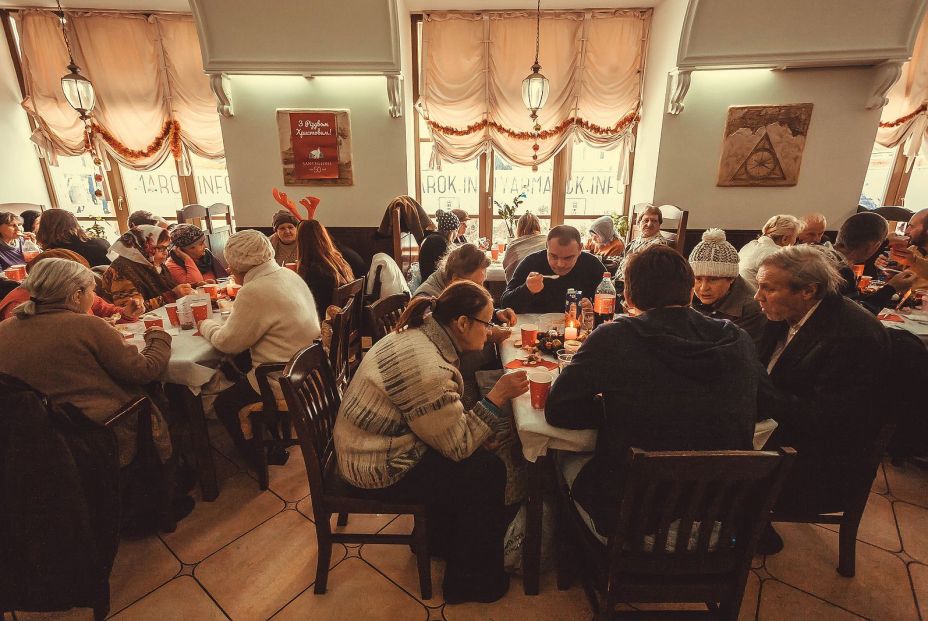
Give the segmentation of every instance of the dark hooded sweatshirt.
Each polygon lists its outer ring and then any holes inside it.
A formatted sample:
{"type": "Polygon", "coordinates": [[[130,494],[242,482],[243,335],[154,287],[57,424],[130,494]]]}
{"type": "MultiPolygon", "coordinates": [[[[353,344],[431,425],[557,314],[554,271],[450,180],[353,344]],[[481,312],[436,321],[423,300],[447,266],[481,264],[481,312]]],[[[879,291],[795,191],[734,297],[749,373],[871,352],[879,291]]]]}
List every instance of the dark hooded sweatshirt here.
{"type": "Polygon", "coordinates": [[[572,497],[591,515],[598,531],[606,537],[614,530],[618,509],[621,470],[630,446],[649,451],[676,450],[747,450],[752,448],[753,427],[758,417],[758,386],[765,372],[758,361],[751,338],[729,321],[709,319],[691,308],[654,309],[639,317],[624,317],[595,329],[552,386],[546,409],[547,422],[566,429],[599,429],[595,456],[580,472],[572,488],[572,497]],[[602,406],[594,398],[603,395],[602,406]]]}

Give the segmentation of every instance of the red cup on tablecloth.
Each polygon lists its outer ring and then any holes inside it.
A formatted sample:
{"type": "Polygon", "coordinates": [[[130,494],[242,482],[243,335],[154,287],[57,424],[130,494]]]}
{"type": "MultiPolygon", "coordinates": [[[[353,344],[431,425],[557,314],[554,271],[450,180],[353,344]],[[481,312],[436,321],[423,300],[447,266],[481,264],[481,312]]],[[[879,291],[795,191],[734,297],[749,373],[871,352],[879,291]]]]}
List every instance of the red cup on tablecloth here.
{"type": "Polygon", "coordinates": [[[204,302],[195,302],[190,305],[191,310],[194,318],[194,322],[198,323],[207,319],[209,311],[208,303],[204,302]]]}
{"type": "Polygon", "coordinates": [[[291,270],[295,272],[297,272],[297,263],[295,262],[284,263],[284,267],[291,270]]]}
{"type": "Polygon", "coordinates": [[[163,320],[159,316],[153,315],[148,315],[141,318],[146,330],[154,328],[164,329],[163,320]]]}
{"type": "Polygon", "coordinates": [[[229,281],[226,286],[227,293],[230,299],[235,299],[237,295],[239,289],[241,289],[241,285],[238,284],[231,281],[229,281]]]}
{"type": "Polygon", "coordinates": [[[858,287],[860,291],[865,291],[870,285],[872,281],[872,276],[862,275],[859,279],[858,283],[858,287]]]}
{"type": "Polygon", "coordinates": [[[491,256],[493,261],[497,261],[499,256],[499,248],[494,246],[491,250],[491,256]]]}
{"type": "Polygon", "coordinates": [[[521,331],[522,347],[531,347],[537,345],[538,326],[534,324],[523,324],[521,327],[521,331]]]}
{"type": "Polygon", "coordinates": [[[534,409],[543,410],[545,407],[547,399],[553,379],[552,374],[546,370],[534,370],[528,374],[531,404],[534,409]]]}
{"type": "Polygon", "coordinates": [[[25,265],[12,265],[4,271],[8,278],[19,282],[23,281],[26,277],[26,269],[25,265]]]}
{"type": "Polygon", "coordinates": [[[202,286],[203,291],[209,296],[211,300],[218,300],[219,286],[216,284],[207,283],[202,286]]]}
{"type": "Polygon", "coordinates": [[[865,264],[855,264],[852,269],[854,274],[857,279],[860,279],[863,275],[865,268],[865,264]]]}
{"type": "Polygon", "coordinates": [[[165,307],[169,321],[173,327],[180,327],[180,322],[176,303],[166,304],[165,307]]]}

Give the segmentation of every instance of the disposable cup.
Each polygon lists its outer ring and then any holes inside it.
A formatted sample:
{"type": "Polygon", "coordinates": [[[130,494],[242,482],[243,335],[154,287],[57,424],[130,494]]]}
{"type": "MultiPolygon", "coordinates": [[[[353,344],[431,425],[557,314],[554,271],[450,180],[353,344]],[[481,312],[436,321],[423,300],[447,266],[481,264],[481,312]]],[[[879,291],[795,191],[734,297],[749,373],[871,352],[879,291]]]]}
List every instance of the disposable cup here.
{"type": "Polygon", "coordinates": [[[872,281],[872,276],[862,275],[859,279],[858,284],[859,290],[862,291],[866,290],[870,285],[872,281]]]}
{"type": "Polygon", "coordinates": [[[523,324],[521,327],[521,338],[523,347],[531,347],[537,345],[538,326],[534,324],[523,324]]]}
{"type": "Polygon", "coordinates": [[[295,272],[297,272],[297,263],[295,262],[284,263],[284,267],[291,270],[295,272]]]}
{"type": "Polygon", "coordinates": [[[203,289],[206,294],[208,294],[211,300],[218,300],[219,285],[215,284],[208,283],[203,285],[203,289]]]}
{"type": "Polygon", "coordinates": [[[145,329],[157,328],[162,329],[164,328],[163,321],[160,317],[156,316],[146,316],[142,318],[145,329]]]}
{"type": "Polygon", "coordinates": [[[491,256],[493,261],[497,261],[499,257],[499,248],[494,246],[491,250],[491,256]]]}
{"type": "Polygon", "coordinates": [[[528,374],[531,404],[534,409],[544,410],[553,378],[552,374],[546,370],[534,370],[528,374]]]}
{"type": "Polygon", "coordinates": [[[198,302],[191,304],[191,310],[194,318],[194,322],[197,323],[207,319],[209,311],[208,306],[206,302],[198,302]]]}
{"type": "Polygon", "coordinates": [[[232,299],[235,299],[239,290],[242,286],[238,284],[231,281],[229,281],[226,286],[228,296],[232,299]]]}
{"type": "Polygon", "coordinates": [[[176,303],[166,304],[165,307],[169,321],[172,326],[176,327],[180,326],[180,322],[176,303]]]}

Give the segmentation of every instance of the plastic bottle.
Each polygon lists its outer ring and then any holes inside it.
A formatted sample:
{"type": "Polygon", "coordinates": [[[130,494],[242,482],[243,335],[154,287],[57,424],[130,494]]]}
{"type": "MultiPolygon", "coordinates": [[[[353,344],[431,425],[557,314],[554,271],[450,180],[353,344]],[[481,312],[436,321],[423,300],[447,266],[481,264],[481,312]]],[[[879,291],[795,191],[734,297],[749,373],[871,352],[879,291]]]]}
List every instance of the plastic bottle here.
{"type": "Polygon", "coordinates": [[[609,272],[604,272],[602,281],[597,288],[594,299],[594,305],[595,327],[603,323],[610,322],[614,319],[616,300],[616,291],[609,272]]]}

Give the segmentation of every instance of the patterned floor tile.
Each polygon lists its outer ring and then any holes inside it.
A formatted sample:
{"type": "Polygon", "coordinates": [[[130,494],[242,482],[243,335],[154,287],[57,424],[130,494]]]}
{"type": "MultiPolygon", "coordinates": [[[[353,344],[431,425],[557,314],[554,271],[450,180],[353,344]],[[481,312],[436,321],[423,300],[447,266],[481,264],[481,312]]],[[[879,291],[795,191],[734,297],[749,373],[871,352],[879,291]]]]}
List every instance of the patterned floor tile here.
{"type": "Polygon", "coordinates": [[[895,502],[894,506],[896,517],[902,537],[902,544],[907,554],[922,563],[928,564],[928,509],[902,502],[895,502]]]}
{"type": "Polygon", "coordinates": [[[121,540],[110,579],[111,596],[110,601],[110,611],[115,613],[167,582],[177,574],[181,568],[181,564],[160,539],[154,536],[139,540],[121,540]]]}
{"type": "Polygon", "coordinates": [[[445,605],[444,614],[447,621],[492,621],[524,619],[530,619],[534,621],[590,621],[592,612],[582,588],[578,584],[567,591],[558,591],[554,572],[549,572],[541,578],[540,593],[536,596],[528,596],[524,594],[522,582],[520,576],[513,576],[508,593],[503,599],[491,604],[472,603],[456,605],[445,605]]]}
{"type": "Polygon", "coordinates": [[[764,581],[761,591],[759,613],[756,621],[794,621],[798,620],[835,621],[863,621],[862,617],[852,614],[833,605],[775,580],[764,581]]]}
{"type": "Polygon", "coordinates": [[[928,472],[916,466],[909,464],[904,467],[896,467],[886,462],[884,468],[890,492],[895,499],[902,500],[928,509],[928,472]]]}
{"type": "Polygon", "coordinates": [[[928,619],[928,565],[912,563],[908,567],[913,584],[918,605],[922,621],[928,619]]]}
{"type": "Polygon", "coordinates": [[[113,621],[164,621],[168,619],[195,619],[199,621],[226,621],[227,618],[192,577],[180,577],[166,584],[113,617],[113,621]]]}
{"type": "MultiPolygon", "coordinates": [[[[857,539],[884,549],[895,552],[901,551],[902,547],[897,530],[891,501],[879,494],[871,493],[858,530],[857,539]]],[[[821,524],[824,528],[837,532],[839,531],[839,524],[821,524]]]]}
{"type": "Polygon", "coordinates": [[[271,490],[285,500],[290,501],[299,501],[309,495],[309,485],[302,453],[298,447],[291,447],[289,450],[290,456],[286,464],[282,466],[269,466],[269,486],[271,490]]]}

